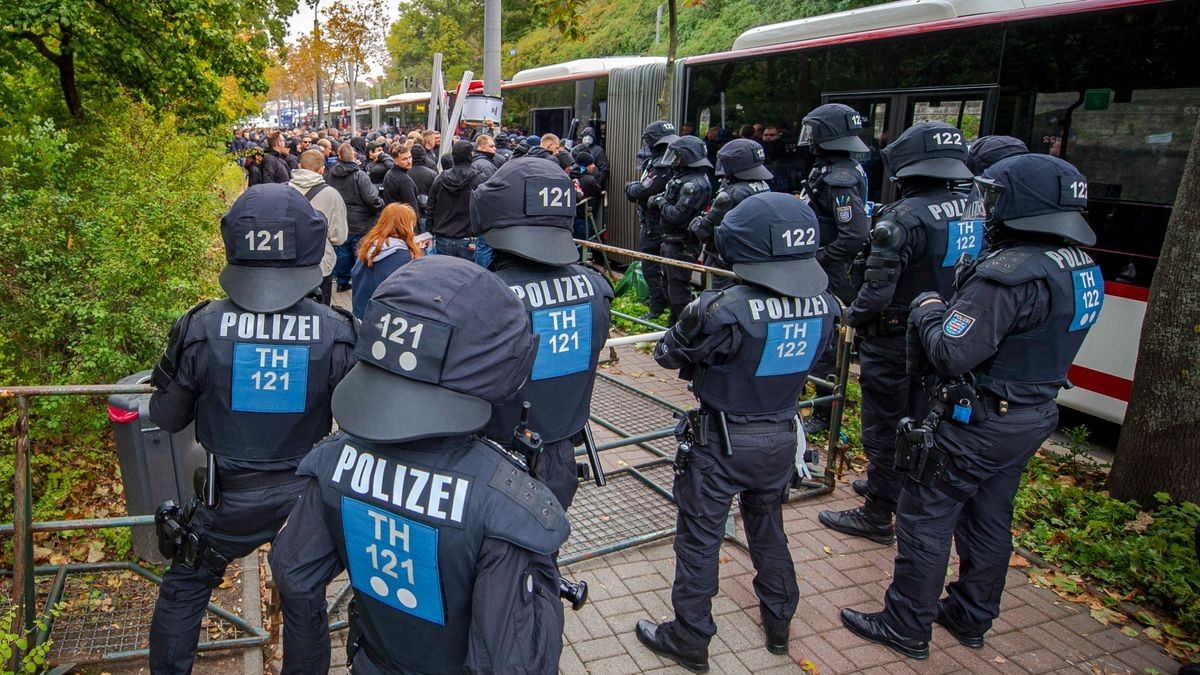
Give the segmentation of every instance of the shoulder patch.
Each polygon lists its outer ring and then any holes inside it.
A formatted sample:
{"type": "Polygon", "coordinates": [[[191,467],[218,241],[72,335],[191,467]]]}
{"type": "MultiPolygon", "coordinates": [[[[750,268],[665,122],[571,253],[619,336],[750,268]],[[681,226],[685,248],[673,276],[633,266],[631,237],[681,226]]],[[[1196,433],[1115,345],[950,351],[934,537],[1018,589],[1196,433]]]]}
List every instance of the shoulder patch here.
{"type": "Polygon", "coordinates": [[[490,535],[539,553],[549,554],[558,549],[569,535],[570,528],[564,511],[548,488],[524,472],[507,462],[500,462],[488,486],[522,507],[538,525],[534,526],[531,521],[521,518],[511,518],[494,517],[489,520],[493,525],[490,535]]]}
{"type": "Polygon", "coordinates": [[[976,319],[958,310],[953,310],[945,317],[943,325],[943,333],[949,337],[954,338],[961,337],[967,333],[976,320],[976,319]]]}
{"type": "Polygon", "coordinates": [[[1001,250],[985,257],[975,266],[975,275],[1006,285],[1016,285],[1041,276],[1035,265],[1025,269],[1027,262],[1031,260],[1037,251],[1035,248],[1017,247],[1001,250]]]}
{"type": "Polygon", "coordinates": [[[823,180],[827,185],[838,187],[852,187],[857,186],[860,182],[860,178],[851,168],[840,166],[833,167],[824,175],[823,180]]]}

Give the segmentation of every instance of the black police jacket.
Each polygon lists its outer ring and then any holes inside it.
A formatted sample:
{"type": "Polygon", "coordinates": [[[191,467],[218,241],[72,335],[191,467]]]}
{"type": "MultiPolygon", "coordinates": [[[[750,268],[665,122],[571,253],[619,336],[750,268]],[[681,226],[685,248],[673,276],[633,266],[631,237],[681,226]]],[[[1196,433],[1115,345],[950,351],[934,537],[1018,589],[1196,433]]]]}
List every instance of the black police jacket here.
{"type": "MultiPolygon", "coordinates": [[[[319,591],[342,570],[348,568],[357,610],[353,629],[361,635],[358,645],[377,666],[390,671],[441,674],[508,672],[555,673],[562,647],[563,608],[558,598],[558,572],[551,556],[570,535],[566,515],[548,488],[532,478],[499,447],[471,436],[428,439],[402,444],[375,444],[338,432],[317,446],[296,472],[311,479],[273,545],[269,560],[280,592],[302,597],[319,591]]],[[[326,630],[322,621],[313,630],[326,630]]]]}
{"type": "Polygon", "coordinates": [[[508,443],[518,422],[523,400],[531,403],[529,428],[539,433],[547,443],[572,437],[582,429],[587,420],[599,355],[608,338],[613,290],[604,277],[580,265],[554,267],[525,262],[501,266],[496,273],[519,297],[529,313],[533,330],[539,336],[539,344],[531,375],[514,398],[506,404],[493,406],[493,416],[482,433],[503,444],[508,443]]]}
{"type": "Polygon", "coordinates": [[[1016,405],[1034,405],[1053,399],[1068,382],[1067,373],[1088,331],[1098,319],[1104,297],[1102,274],[1090,256],[1079,248],[1041,243],[1020,243],[985,252],[966,278],[948,307],[941,303],[932,303],[913,309],[911,320],[918,330],[931,363],[941,376],[956,376],[973,371],[978,387],[1016,405]]]}
{"type": "Polygon", "coordinates": [[[978,221],[961,219],[965,208],[966,195],[946,189],[922,193],[907,197],[889,206],[876,223],[875,228],[894,228],[898,236],[892,242],[892,251],[885,251],[873,243],[872,256],[892,255],[895,261],[890,275],[885,280],[868,280],[859,290],[857,296],[847,311],[847,323],[857,328],[866,327],[877,321],[878,333],[904,334],[909,303],[921,292],[936,291],[947,297],[953,294],[954,267],[962,254],[977,255],[984,244],[978,221]]]}
{"type": "Polygon", "coordinates": [[[709,209],[699,217],[699,222],[691,229],[702,242],[708,242],[712,240],[716,230],[723,221],[724,216],[746,198],[771,189],[765,180],[742,180],[736,179],[723,181],[709,209]]]}
{"type": "Polygon", "coordinates": [[[720,291],[706,290],[682,314],[697,314],[702,320],[700,334],[692,340],[681,341],[679,333],[673,329],[655,346],[654,358],[662,367],[689,369],[693,392],[705,408],[728,413],[733,421],[784,421],[797,415],[799,397],[804,389],[809,371],[829,339],[839,308],[836,300],[827,292],[808,298],[786,297],[754,285],[739,283],[720,291]]]}
{"type": "Polygon", "coordinates": [[[151,417],[167,431],[179,430],[194,419],[197,439],[212,455],[239,461],[267,463],[301,457],[332,429],[330,401],[334,388],[354,364],[355,326],[351,316],[306,297],[292,307],[277,313],[257,313],[246,311],[227,299],[212,302],[195,312],[182,339],[182,355],[174,381],[151,398],[151,417]]]}
{"type": "Polygon", "coordinates": [[[865,210],[867,191],[867,177],[860,164],[856,161],[847,157],[833,157],[814,166],[806,182],[806,189],[813,209],[820,224],[820,237],[821,247],[817,255],[817,260],[827,272],[844,273],[845,269],[866,243],[870,227],[870,219],[865,210]]]}
{"type": "Polygon", "coordinates": [[[703,169],[690,167],[678,171],[667,184],[664,193],[664,201],[661,207],[660,216],[666,234],[680,237],[687,233],[687,228],[692,219],[699,215],[710,205],[712,198],[712,187],[707,174],[703,169]]]}

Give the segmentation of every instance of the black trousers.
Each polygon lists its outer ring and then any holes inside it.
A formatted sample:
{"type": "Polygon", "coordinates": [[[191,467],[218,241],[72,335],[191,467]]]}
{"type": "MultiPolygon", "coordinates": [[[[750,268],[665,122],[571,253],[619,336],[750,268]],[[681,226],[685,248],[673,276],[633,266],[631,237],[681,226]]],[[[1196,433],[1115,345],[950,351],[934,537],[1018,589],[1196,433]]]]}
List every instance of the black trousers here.
{"type": "MultiPolygon", "coordinates": [[[[667,307],[667,300],[664,290],[665,280],[662,265],[656,262],[642,261],[642,270],[648,289],[647,305],[650,311],[657,314],[667,307]]],[[[639,241],[639,248],[640,252],[652,255],[662,255],[663,232],[661,223],[648,217],[642,217],[639,241]]]]}
{"type": "MultiPolygon", "coordinates": [[[[682,311],[692,300],[691,280],[692,274],[690,269],[666,265],[662,265],[666,286],[667,304],[670,312],[668,326],[676,323],[682,311]]],[[[665,236],[662,244],[661,255],[674,260],[692,263],[696,262],[695,257],[690,254],[682,237],[665,236]]]]}
{"type": "MultiPolygon", "coordinates": [[[[272,541],[291,511],[306,482],[297,480],[270,488],[223,492],[217,509],[213,510],[198,506],[191,522],[192,531],[207,537],[213,548],[231,560],[249,555],[264,543],[272,541]]],[[[211,588],[196,570],[184,564],[175,563],[165,572],[151,622],[149,665],[154,675],[191,673],[196,653],[202,619],[211,595],[211,588]]],[[[329,643],[325,594],[323,588],[309,597],[281,596],[284,623],[283,644],[283,673],[302,673],[327,672],[329,668],[329,643]],[[324,643],[289,639],[289,634],[321,635],[324,643]],[[297,621],[321,624],[297,629],[297,621]]]]}
{"type": "Polygon", "coordinates": [[[1013,407],[1002,417],[993,410],[986,421],[972,426],[943,421],[935,432],[935,442],[952,456],[942,480],[955,496],[948,495],[939,484],[931,487],[906,478],[899,502],[896,523],[898,550],[892,583],[885,594],[884,616],[888,625],[905,637],[928,641],[944,581],[952,539],[960,558],[960,578],[946,586],[948,611],[963,629],[982,636],[998,615],[1011,552],[1013,502],[1025,465],[1058,424],[1058,410],[1051,400],[1039,406],[1013,407]]]}
{"type": "Polygon", "coordinates": [[[677,560],[672,595],[676,623],[691,642],[705,645],[718,630],[712,616],[712,599],[718,591],[719,552],[732,499],[738,494],[752,562],[756,572],[753,585],[763,609],[781,621],[790,620],[795,613],[799,595],[794,566],[783,528],[782,503],[792,471],[796,442],[795,432],[741,433],[736,425],[729,426],[733,455],[726,456],[718,441],[706,446],[695,445],[687,472],[673,481],[673,494],[678,507],[677,530],[674,546],[677,560]]]}
{"type": "Polygon", "coordinates": [[[579,487],[578,471],[574,454],[575,450],[574,443],[569,438],[544,444],[537,471],[538,479],[548,487],[558,500],[564,510],[569,508],[579,487]]]}
{"type": "Polygon", "coordinates": [[[891,512],[895,512],[897,499],[902,485],[902,476],[895,468],[895,443],[897,427],[902,418],[908,416],[920,421],[928,413],[928,400],[919,380],[908,375],[905,359],[905,337],[901,336],[868,336],[863,339],[859,349],[862,397],[861,412],[862,425],[861,440],[868,459],[868,500],[891,512]]]}

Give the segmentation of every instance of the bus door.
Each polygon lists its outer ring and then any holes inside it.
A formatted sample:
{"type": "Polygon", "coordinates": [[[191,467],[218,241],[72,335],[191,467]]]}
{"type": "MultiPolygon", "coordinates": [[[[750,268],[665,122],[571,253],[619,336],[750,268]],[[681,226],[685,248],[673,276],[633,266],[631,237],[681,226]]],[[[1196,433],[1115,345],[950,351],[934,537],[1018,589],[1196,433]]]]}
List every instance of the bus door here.
{"type": "Polygon", "coordinates": [[[534,135],[542,136],[548,133],[556,135],[563,139],[568,130],[574,111],[572,107],[553,107],[549,108],[536,108],[530,111],[530,132],[534,135]]]}
{"type": "Polygon", "coordinates": [[[870,157],[862,163],[868,175],[868,190],[871,201],[877,203],[888,203],[895,198],[895,186],[889,181],[879,153],[889,142],[915,123],[930,121],[941,121],[961,129],[968,143],[990,132],[994,123],[997,87],[993,86],[834,94],[823,95],[823,101],[842,103],[850,106],[864,116],[863,140],[871,150],[870,157]]]}

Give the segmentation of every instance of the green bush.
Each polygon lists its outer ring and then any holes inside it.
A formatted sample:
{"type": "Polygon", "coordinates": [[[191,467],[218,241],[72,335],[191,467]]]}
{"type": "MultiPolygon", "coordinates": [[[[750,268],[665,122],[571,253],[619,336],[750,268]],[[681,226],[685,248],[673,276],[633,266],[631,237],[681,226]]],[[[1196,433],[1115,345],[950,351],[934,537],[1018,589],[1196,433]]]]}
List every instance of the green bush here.
{"type": "MultiPolygon", "coordinates": [[[[103,111],[91,111],[88,124],[65,127],[35,117],[0,129],[0,383],[17,385],[112,383],[129,374],[151,367],[161,352],[171,321],[199,299],[217,294],[216,274],[222,262],[218,219],[240,187],[240,170],[205,141],[180,134],[172,118],[157,120],[144,107],[117,103],[103,111]]],[[[34,449],[35,517],[61,514],[74,496],[77,480],[91,471],[108,478],[115,474],[115,459],[103,448],[107,421],[102,400],[80,397],[33,398],[30,429],[34,449]]],[[[9,486],[13,471],[11,438],[5,434],[4,452],[0,452],[0,482],[9,486]]],[[[0,428],[9,429],[16,412],[10,402],[0,405],[0,428]]],[[[1,499],[0,521],[11,519],[11,499],[1,499]]]]}
{"type": "Polygon", "coordinates": [[[1015,501],[1014,518],[1015,540],[1071,574],[1076,574],[1134,602],[1151,602],[1177,618],[1181,627],[1194,636],[1200,634],[1200,569],[1195,556],[1194,531],[1200,519],[1200,506],[1190,502],[1174,503],[1164,492],[1157,495],[1158,504],[1152,511],[1141,511],[1135,502],[1121,502],[1102,490],[1103,471],[1039,454],[1030,461],[1015,501]]]}

